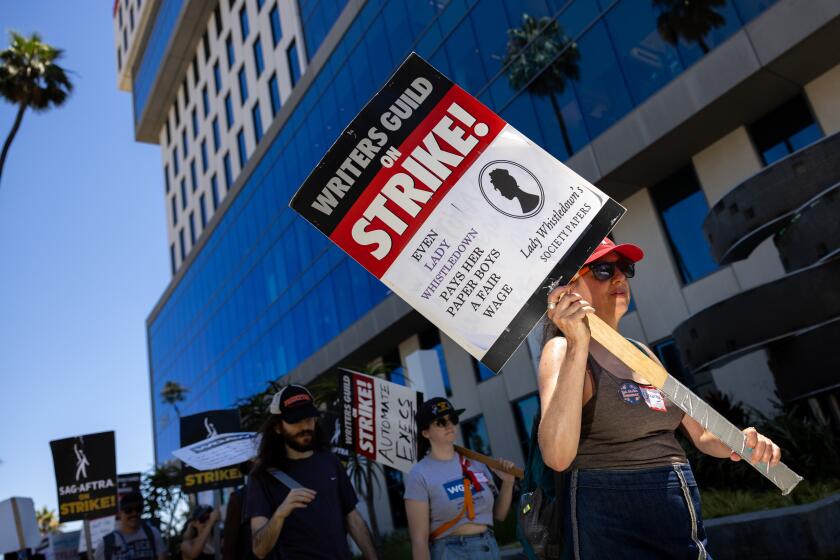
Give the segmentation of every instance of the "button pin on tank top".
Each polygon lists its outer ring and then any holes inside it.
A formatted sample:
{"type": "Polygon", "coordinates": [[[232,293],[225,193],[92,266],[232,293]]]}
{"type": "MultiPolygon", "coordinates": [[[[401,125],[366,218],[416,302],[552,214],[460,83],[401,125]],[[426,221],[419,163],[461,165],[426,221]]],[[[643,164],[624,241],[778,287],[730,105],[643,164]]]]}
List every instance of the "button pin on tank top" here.
{"type": "Polygon", "coordinates": [[[648,407],[652,410],[660,412],[667,412],[667,410],[664,398],[661,393],[656,387],[647,385],[640,385],[642,396],[648,407]]]}
{"type": "Polygon", "coordinates": [[[638,405],[643,399],[639,386],[631,382],[624,382],[619,387],[619,395],[624,402],[631,405],[638,405]]]}

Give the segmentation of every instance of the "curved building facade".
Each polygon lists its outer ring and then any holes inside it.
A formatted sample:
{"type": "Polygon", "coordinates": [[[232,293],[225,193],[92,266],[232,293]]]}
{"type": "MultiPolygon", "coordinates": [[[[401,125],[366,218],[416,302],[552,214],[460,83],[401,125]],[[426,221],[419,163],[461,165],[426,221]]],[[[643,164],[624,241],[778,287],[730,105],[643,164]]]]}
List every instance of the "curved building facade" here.
{"type": "MultiPolygon", "coordinates": [[[[716,387],[765,410],[776,386],[765,349],[755,350],[725,364],[694,372],[681,358],[673,333],[679,324],[726,299],[786,275],[778,250],[768,238],[734,264],[718,264],[701,228],[707,214],[729,191],[763,169],[777,153],[797,152],[840,129],[840,53],[831,46],[840,29],[840,5],[830,0],[727,0],[700,13],[700,37],[675,3],[646,0],[348,0],[116,0],[114,7],[119,86],[132,92],[136,139],[161,146],[163,177],[161,182],[173,278],[147,320],[148,345],[156,460],[165,461],[178,443],[176,417],[158,396],[166,382],[175,381],[189,390],[180,408],[184,414],[225,407],[280,378],[307,383],[338,365],[357,365],[379,359],[396,367],[392,377],[431,395],[448,395],[465,412],[461,436],[464,444],[523,463],[523,447],[537,404],[536,368],[540,346],[535,332],[498,377],[492,375],[287,208],[290,197],[341,131],[410,51],[415,51],[541,146],[624,204],[630,210],[614,232],[617,240],[639,242],[648,253],[633,282],[634,306],[622,324],[625,334],[648,342],[671,370],[701,391],[716,387]],[[804,128],[786,108],[789,134],[776,143],[761,122],[792,102],[807,108],[804,128]]],[[[382,497],[382,528],[401,524],[401,500],[382,497]]]]}

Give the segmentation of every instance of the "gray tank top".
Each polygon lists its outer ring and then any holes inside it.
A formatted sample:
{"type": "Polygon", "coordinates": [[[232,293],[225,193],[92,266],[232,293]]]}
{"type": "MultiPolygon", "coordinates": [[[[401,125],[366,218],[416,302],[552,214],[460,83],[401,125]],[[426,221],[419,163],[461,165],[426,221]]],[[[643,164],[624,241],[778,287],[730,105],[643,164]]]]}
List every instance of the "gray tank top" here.
{"type": "Polygon", "coordinates": [[[630,380],[617,377],[599,365],[590,355],[588,362],[594,384],[594,394],[582,409],[581,432],[577,455],[570,468],[575,469],[628,469],[647,468],[688,463],[684,451],[676,439],[674,432],[681,422],[684,413],[654,388],[649,389],[630,380]]]}

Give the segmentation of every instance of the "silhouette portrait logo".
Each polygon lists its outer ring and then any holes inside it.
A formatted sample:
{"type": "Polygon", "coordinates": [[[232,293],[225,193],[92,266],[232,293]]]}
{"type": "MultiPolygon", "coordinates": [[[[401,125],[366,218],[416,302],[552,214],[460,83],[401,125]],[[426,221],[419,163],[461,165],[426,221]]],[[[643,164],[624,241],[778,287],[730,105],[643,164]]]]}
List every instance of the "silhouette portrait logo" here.
{"type": "Polygon", "coordinates": [[[479,186],[485,199],[494,209],[506,216],[519,219],[529,218],[539,213],[544,203],[544,193],[543,188],[536,176],[523,166],[515,162],[504,160],[497,160],[488,163],[482,168],[479,174],[479,186]]]}

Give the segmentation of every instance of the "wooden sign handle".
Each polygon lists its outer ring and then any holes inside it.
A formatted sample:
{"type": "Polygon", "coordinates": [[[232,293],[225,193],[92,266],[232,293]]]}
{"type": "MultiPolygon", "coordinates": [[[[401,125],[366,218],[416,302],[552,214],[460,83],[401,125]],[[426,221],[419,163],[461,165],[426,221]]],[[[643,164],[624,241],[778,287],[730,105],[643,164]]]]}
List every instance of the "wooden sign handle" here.
{"type": "Polygon", "coordinates": [[[592,337],[648,383],[658,388],[671,402],[690,416],[780,489],[784,495],[789,494],[803,478],[783,463],[770,467],[768,463],[749,463],[753,450],[746,445],[746,437],[740,429],[727,420],[684,385],[670,375],[662,366],[595,315],[590,313],[587,317],[592,337]]]}
{"type": "Polygon", "coordinates": [[[525,478],[523,469],[515,466],[511,468],[506,468],[501,462],[496,459],[457,445],[454,445],[456,452],[468,458],[482,463],[493,469],[508,473],[519,479],[525,478]]]}

